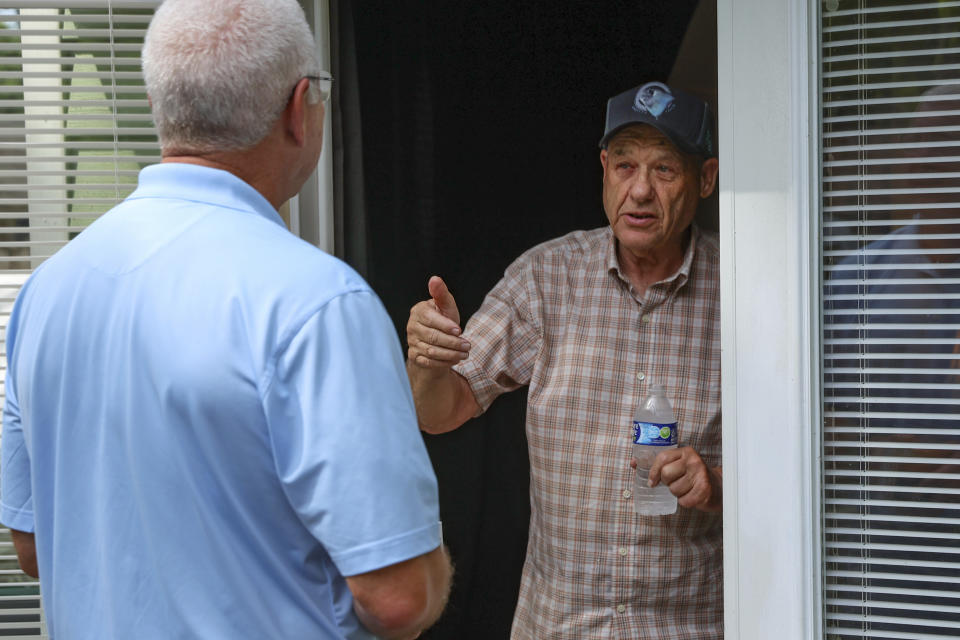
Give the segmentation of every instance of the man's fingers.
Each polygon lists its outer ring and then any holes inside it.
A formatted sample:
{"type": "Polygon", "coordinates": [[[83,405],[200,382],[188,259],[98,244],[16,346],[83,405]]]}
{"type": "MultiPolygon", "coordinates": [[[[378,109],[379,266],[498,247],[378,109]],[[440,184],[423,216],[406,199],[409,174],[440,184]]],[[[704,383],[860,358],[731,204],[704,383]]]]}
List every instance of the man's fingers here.
{"type": "Polygon", "coordinates": [[[669,487],[670,491],[678,498],[678,504],[687,508],[701,508],[709,502],[713,494],[713,486],[709,471],[705,463],[698,453],[690,447],[683,447],[673,451],[671,456],[663,455],[658,457],[657,461],[661,463],[659,470],[659,480],[669,487]]]}
{"type": "Polygon", "coordinates": [[[410,318],[408,322],[408,335],[412,334],[425,341],[433,343],[435,339],[444,341],[443,346],[452,346],[457,343],[466,342],[459,336],[460,330],[459,325],[453,320],[441,313],[435,306],[434,301],[423,301],[414,306],[411,310],[410,318]]]}
{"type": "Polygon", "coordinates": [[[447,348],[433,344],[421,342],[410,348],[416,351],[416,355],[422,355],[432,360],[447,362],[454,364],[466,358],[469,354],[469,349],[451,348],[447,348]]]}
{"type": "Polygon", "coordinates": [[[671,485],[678,480],[691,473],[691,471],[688,467],[687,462],[681,455],[677,457],[667,460],[666,459],[660,469],[660,479],[664,484],[671,485]]]}
{"type": "Polygon", "coordinates": [[[432,328],[427,331],[425,339],[421,340],[425,347],[436,347],[440,349],[444,349],[462,352],[465,354],[469,352],[471,346],[468,341],[456,335],[451,335],[436,328],[432,328]]]}
{"type": "Polygon", "coordinates": [[[408,358],[418,366],[431,369],[448,369],[455,364],[460,360],[450,361],[445,361],[432,359],[422,354],[415,354],[411,351],[408,358]]]}
{"type": "Polygon", "coordinates": [[[412,307],[407,325],[408,361],[422,368],[449,368],[468,357],[471,344],[460,336],[459,315],[455,301],[441,278],[434,276],[427,282],[431,299],[420,302],[412,307]]]}
{"type": "Polygon", "coordinates": [[[449,368],[466,358],[471,347],[470,343],[459,335],[459,326],[451,319],[440,312],[431,299],[414,305],[411,311],[407,326],[408,361],[425,368],[449,368]]]}
{"type": "Polygon", "coordinates": [[[679,479],[669,486],[670,490],[678,499],[678,504],[684,507],[693,508],[706,504],[709,500],[712,494],[712,488],[709,479],[703,475],[692,476],[686,475],[679,479]]]}
{"type": "Polygon", "coordinates": [[[662,481],[667,484],[674,479],[672,476],[663,477],[664,467],[680,458],[682,453],[677,449],[669,449],[660,453],[655,457],[648,476],[648,486],[652,487],[656,486],[662,481]]]}
{"type": "Polygon", "coordinates": [[[460,318],[458,309],[454,298],[448,289],[444,281],[438,276],[432,276],[428,282],[428,289],[431,297],[436,307],[443,315],[452,320],[457,326],[457,333],[459,333],[459,328],[460,318]]]}

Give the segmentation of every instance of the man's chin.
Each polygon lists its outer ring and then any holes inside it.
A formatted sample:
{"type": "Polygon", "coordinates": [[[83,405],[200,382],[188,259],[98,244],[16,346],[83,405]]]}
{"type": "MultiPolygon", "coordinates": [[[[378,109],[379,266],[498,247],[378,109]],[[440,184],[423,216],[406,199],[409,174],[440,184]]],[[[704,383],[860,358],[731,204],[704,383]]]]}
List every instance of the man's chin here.
{"type": "Polygon", "coordinates": [[[659,239],[656,229],[645,230],[620,224],[614,229],[614,233],[620,245],[634,253],[645,253],[657,245],[659,239]]]}

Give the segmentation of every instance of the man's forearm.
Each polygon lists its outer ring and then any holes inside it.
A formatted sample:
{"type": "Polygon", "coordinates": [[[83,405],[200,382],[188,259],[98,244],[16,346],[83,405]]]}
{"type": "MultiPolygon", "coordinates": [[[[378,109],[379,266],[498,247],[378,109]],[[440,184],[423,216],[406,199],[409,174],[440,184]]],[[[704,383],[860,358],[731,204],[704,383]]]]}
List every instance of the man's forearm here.
{"type": "Polygon", "coordinates": [[[453,567],[447,548],[441,545],[440,553],[435,553],[429,556],[432,577],[428,588],[432,595],[431,605],[421,620],[421,629],[428,629],[436,623],[444,611],[447,604],[452,584],[453,567]]]}
{"type": "Polygon", "coordinates": [[[30,576],[36,578],[39,576],[37,565],[35,538],[33,533],[10,529],[12,539],[21,569],[25,573],[30,576]]]}
{"type": "Polygon", "coordinates": [[[436,622],[444,610],[450,591],[453,569],[446,549],[442,546],[427,554],[362,576],[347,577],[347,583],[354,595],[354,610],[362,625],[377,637],[392,640],[407,640],[418,637],[423,630],[428,628],[436,622]]]}
{"type": "Polygon", "coordinates": [[[422,430],[429,433],[436,434],[454,430],[479,412],[479,406],[465,378],[451,369],[432,369],[420,367],[408,361],[407,368],[419,423],[422,430]]]}

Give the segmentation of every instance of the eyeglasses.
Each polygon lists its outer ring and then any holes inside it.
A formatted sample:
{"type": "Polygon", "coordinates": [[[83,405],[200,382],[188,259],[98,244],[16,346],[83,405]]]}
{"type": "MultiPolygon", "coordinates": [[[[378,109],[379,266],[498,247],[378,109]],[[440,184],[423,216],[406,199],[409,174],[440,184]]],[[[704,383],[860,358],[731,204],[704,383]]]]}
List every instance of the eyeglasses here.
{"type": "Polygon", "coordinates": [[[329,98],[331,92],[333,80],[332,75],[327,72],[321,71],[316,75],[304,76],[310,80],[316,82],[320,91],[322,101],[326,102],[329,98]]]}

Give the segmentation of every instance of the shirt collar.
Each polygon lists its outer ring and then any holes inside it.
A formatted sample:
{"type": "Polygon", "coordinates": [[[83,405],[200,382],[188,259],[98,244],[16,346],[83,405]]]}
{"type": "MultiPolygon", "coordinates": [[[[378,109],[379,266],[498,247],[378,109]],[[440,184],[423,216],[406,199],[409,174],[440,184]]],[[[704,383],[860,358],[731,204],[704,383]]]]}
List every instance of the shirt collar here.
{"type": "MultiPolygon", "coordinates": [[[[661,282],[669,284],[676,281],[676,288],[682,287],[687,282],[696,251],[697,245],[702,232],[695,223],[690,226],[690,235],[683,261],[676,272],[661,282]]],[[[613,273],[629,287],[630,281],[621,270],[617,255],[617,241],[612,229],[608,227],[605,254],[605,260],[607,271],[613,273]]]]}
{"type": "Polygon", "coordinates": [[[165,198],[199,202],[256,214],[286,228],[285,224],[274,207],[251,185],[228,171],[192,164],[177,162],[170,162],[152,165],[144,168],[139,175],[137,188],[127,199],[150,198],[165,198]]]}

